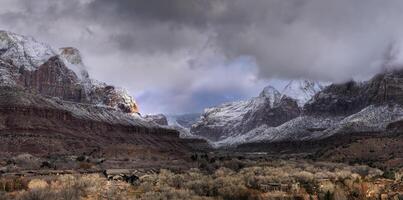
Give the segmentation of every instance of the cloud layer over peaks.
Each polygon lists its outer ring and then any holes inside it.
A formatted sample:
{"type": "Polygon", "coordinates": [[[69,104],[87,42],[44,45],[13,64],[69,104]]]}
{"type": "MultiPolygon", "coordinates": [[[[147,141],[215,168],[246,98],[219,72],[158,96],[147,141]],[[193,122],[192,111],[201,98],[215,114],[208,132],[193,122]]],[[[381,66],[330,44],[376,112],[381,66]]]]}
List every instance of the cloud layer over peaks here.
{"type": "Polygon", "coordinates": [[[306,78],[324,81],[341,82],[353,78],[364,79],[380,71],[385,66],[399,67],[403,60],[401,49],[403,44],[403,27],[400,23],[403,19],[403,1],[397,0],[380,1],[376,0],[247,0],[115,0],[2,0],[0,11],[0,28],[32,36],[55,47],[74,46],[80,49],[92,75],[96,78],[128,88],[137,99],[146,112],[193,112],[224,101],[246,98],[257,94],[270,78],[293,79],[291,78],[306,78]]]}

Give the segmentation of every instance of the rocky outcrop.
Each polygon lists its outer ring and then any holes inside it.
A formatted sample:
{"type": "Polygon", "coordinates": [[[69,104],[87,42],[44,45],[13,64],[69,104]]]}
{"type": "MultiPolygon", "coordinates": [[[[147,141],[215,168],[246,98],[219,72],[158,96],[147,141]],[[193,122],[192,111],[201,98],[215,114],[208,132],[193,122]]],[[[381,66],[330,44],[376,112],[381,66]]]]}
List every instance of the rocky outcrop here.
{"type": "MultiPolygon", "coordinates": [[[[86,90],[88,91],[89,101],[93,104],[97,104],[109,106],[122,111],[126,113],[139,113],[139,109],[137,104],[134,100],[130,95],[128,95],[127,91],[123,89],[101,83],[95,83],[97,84],[92,84],[90,89],[86,90]]],[[[94,83],[94,81],[90,82],[94,83]]]]}
{"type": "Polygon", "coordinates": [[[148,115],[144,116],[144,119],[151,122],[155,123],[159,125],[166,126],[168,126],[168,121],[165,115],[161,114],[156,114],[158,115],[148,115]]]}

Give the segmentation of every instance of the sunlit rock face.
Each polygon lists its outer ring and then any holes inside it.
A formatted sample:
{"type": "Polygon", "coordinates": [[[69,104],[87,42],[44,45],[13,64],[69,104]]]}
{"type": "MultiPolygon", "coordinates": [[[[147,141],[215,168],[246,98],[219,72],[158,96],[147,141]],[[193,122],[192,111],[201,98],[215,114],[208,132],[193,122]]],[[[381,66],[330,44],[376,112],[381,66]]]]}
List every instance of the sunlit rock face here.
{"type": "Polygon", "coordinates": [[[57,54],[49,45],[36,41],[33,37],[28,37],[5,31],[0,31],[0,85],[15,86],[22,87],[32,92],[47,96],[57,97],[61,99],[76,102],[108,106],[127,113],[139,113],[138,106],[133,98],[124,90],[90,78],[87,68],[83,62],[83,59],[79,50],[72,47],[60,48],[57,54]]]}

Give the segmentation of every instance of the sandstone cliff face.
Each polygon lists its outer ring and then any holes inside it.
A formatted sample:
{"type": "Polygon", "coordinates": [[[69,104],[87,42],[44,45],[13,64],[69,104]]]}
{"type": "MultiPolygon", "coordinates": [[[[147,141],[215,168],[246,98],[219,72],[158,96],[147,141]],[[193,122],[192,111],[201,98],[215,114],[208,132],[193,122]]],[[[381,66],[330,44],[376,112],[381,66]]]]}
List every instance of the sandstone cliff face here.
{"type": "Polygon", "coordinates": [[[56,97],[66,100],[70,101],[79,102],[86,102],[86,94],[83,87],[80,83],[75,73],[67,68],[61,60],[56,56],[55,57],[51,57],[48,61],[40,66],[35,70],[31,70],[21,69],[19,72],[20,75],[17,83],[21,86],[27,89],[32,92],[38,93],[42,95],[56,97]]]}

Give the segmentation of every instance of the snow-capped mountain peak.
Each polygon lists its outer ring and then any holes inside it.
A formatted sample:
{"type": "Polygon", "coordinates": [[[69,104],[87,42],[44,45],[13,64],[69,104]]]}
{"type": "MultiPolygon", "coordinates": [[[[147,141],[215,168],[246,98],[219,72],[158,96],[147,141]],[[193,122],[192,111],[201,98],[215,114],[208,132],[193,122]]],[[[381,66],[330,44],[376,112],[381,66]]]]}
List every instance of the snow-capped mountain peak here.
{"type": "Polygon", "coordinates": [[[305,103],[309,101],[315,94],[321,91],[324,87],[321,83],[315,81],[305,80],[291,80],[285,87],[282,91],[281,95],[290,97],[296,100],[297,100],[298,106],[303,107],[305,103]]]}
{"type": "Polygon", "coordinates": [[[27,70],[35,70],[41,65],[48,61],[52,57],[56,55],[56,54],[50,46],[46,44],[36,41],[34,38],[21,35],[6,31],[0,31],[0,59],[13,65],[20,68],[24,68],[27,70]]]}

